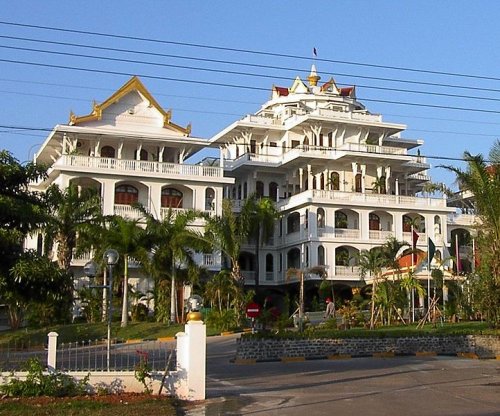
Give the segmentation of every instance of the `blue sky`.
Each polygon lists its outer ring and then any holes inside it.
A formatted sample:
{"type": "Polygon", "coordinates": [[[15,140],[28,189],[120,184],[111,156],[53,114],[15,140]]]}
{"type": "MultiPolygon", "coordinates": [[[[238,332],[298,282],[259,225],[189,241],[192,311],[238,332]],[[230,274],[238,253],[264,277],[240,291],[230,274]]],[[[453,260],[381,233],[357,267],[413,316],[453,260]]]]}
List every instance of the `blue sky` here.
{"type": "MultiPolygon", "coordinates": [[[[56,123],[67,123],[70,109],[78,115],[88,114],[93,100],[101,102],[129,79],[128,74],[139,74],[147,87],[163,107],[173,109],[173,121],[182,125],[193,123],[193,135],[207,138],[246,114],[256,111],[268,98],[272,84],[288,86],[296,75],[306,78],[310,67],[313,46],[318,50],[317,68],[324,81],[333,75],[339,85],[357,85],[358,97],[371,112],[383,114],[385,120],[408,125],[405,137],[425,139],[422,155],[461,157],[464,151],[487,154],[497,135],[500,124],[499,25],[500,2],[494,1],[365,1],[345,0],[308,2],[300,1],[150,1],[146,2],[114,1],[17,1],[2,2],[0,30],[0,92],[3,104],[0,114],[0,148],[10,150],[19,161],[30,160],[47,133],[43,131],[19,131],[10,127],[51,129],[56,123]],[[170,44],[85,35],[8,25],[4,22],[96,32],[184,43],[257,51],[296,56],[291,58],[170,44]],[[130,63],[12,49],[14,47],[133,60],[139,63],[130,63]],[[375,67],[365,64],[474,75],[462,77],[375,67]],[[239,75],[169,67],[164,64],[249,73],[261,76],[239,75]],[[61,69],[9,62],[4,60],[83,68],[87,71],[61,69]],[[202,85],[201,81],[250,87],[238,88],[202,85]],[[46,41],[86,45],[94,48],[81,48],[51,44],[46,41]],[[140,51],[136,53],[103,51],[102,47],[140,51]],[[150,53],[198,58],[194,60],[150,55],[150,53]],[[242,66],[241,63],[281,67],[277,69],[242,66]],[[236,62],[241,64],[226,64],[202,61],[202,59],[236,62]],[[435,107],[465,107],[468,112],[435,107]],[[323,62],[319,59],[334,60],[339,62],[323,62]],[[26,41],[30,38],[45,42],[26,41]]],[[[454,177],[435,165],[457,163],[431,158],[433,180],[451,183],[454,177]]]]}

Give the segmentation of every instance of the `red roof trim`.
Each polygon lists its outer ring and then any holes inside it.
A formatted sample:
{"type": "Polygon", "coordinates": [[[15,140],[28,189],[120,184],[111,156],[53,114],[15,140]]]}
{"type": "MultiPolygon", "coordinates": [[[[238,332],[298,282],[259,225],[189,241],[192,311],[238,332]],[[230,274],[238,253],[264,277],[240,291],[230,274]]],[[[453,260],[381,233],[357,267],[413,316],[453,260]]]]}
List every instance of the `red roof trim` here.
{"type": "Polygon", "coordinates": [[[285,87],[279,87],[275,86],[275,89],[279,96],[288,96],[289,94],[289,89],[285,87]]]}
{"type": "Polygon", "coordinates": [[[340,96],[345,96],[352,97],[354,92],[354,87],[343,87],[345,88],[340,88],[340,96]]]}

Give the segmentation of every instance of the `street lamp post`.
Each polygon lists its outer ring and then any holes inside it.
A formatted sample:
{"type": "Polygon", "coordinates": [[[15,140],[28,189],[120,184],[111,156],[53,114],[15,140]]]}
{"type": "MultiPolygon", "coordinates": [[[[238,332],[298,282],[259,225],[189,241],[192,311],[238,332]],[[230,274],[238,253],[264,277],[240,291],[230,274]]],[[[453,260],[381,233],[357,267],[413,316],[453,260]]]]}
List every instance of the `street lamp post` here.
{"type": "MultiPolygon", "coordinates": [[[[107,371],[110,371],[110,361],[111,339],[112,308],[112,299],[113,277],[113,268],[117,263],[119,259],[119,255],[117,251],[113,249],[109,249],[104,252],[103,259],[108,269],[108,280],[106,285],[94,286],[89,286],[92,288],[103,288],[108,290],[107,296],[108,300],[107,309],[107,371]]],[[[84,265],[84,272],[89,278],[93,278],[97,273],[97,266],[93,260],[84,265]]]]}

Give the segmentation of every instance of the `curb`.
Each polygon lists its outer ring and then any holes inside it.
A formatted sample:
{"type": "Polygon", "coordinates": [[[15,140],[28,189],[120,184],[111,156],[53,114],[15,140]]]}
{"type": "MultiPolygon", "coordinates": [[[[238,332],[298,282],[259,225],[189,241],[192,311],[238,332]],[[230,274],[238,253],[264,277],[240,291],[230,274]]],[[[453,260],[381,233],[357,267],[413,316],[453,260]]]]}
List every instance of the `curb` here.
{"type": "Polygon", "coordinates": [[[458,354],[457,352],[457,357],[461,358],[472,359],[479,359],[479,357],[476,353],[464,352],[459,352],[458,354]]]}
{"type": "Polygon", "coordinates": [[[295,362],[301,362],[306,361],[306,358],[303,356],[299,356],[295,357],[282,357],[281,356],[280,361],[284,363],[295,362]]]}
{"type": "Polygon", "coordinates": [[[339,360],[350,359],[353,357],[349,354],[333,354],[335,355],[331,355],[327,356],[327,359],[330,360],[339,360]]]}
{"type": "Polygon", "coordinates": [[[374,358],[391,358],[395,357],[396,354],[393,352],[380,352],[376,353],[373,353],[372,356],[374,358]]]}

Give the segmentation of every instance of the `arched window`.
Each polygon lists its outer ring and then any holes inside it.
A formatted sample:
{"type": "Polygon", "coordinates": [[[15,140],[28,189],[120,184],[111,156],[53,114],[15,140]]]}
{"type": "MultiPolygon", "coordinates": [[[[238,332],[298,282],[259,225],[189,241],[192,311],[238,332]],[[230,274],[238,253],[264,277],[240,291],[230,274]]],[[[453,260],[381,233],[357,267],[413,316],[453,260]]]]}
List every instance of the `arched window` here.
{"type": "Polygon", "coordinates": [[[330,132],[328,134],[328,147],[332,148],[334,147],[333,142],[333,134],[334,133],[330,132]]]}
{"type": "Polygon", "coordinates": [[[128,185],[121,185],[115,188],[115,204],[130,205],[138,202],[138,190],[134,186],[128,185]]]}
{"type": "Polygon", "coordinates": [[[289,215],[287,219],[287,234],[298,232],[300,228],[300,214],[297,212],[296,212],[289,214],[289,215]]]}
{"type": "Polygon", "coordinates": [[[338,172],[332,172],[330,175],[330,186],[331,190],[339,190],[340,188],[340,178],[338,172]]]}
{"type": "Polygon", "coordinates": [[[311,175],[313,176],[312,185],[312,189],[317,189],[317,182],[316,177],[315,175],[311,175]]]}
{"type": "Polygon", "coordinates": [[[277,194],[278,190],[278,184],[274,182],[270,182],[269,185],[269,198],[274,201],[276,202],[278,198],[277,194]]]}
{"type": "Polygon", "coordinates": [[[238,199],[241,199],[242,197],[242,186],[243,185],[239,184],[237,189],[238,195],[238,199]]]}
{"type": "Polygon", "coordinates": [[[336,249],[335,256],[335,260],[336,266],[349,266],[349,252],[347,248],[345,247],[340,247],[336,249]]]}
{"type": "Polygon", "coordinates": [[[300,251],[298,248],[294,248],[290,250],[289,250],[287,254],[287,266],[288,268],[292,268],[299,269],[300,267],[300,251]]]}
{"type": "Polygon", "coordinates": [[[267,254],[266,257],[266,272],[273,272],[274,270],[274,266],[273,255],[271,254],[267,254]]]}
{"type": "Polygon", "coordinates": [[[256,194],[257,198],[263,198],[264,196],[264,183],[261,181],[257,181],[256,184],[256,194]]]}
{"type": "Polygon", "coordinates": [[[362,176],[359,172],[355,177],[355,192],[361,193],[362,191],[362,176]]]}
{"type": "Polygon", "coordinates": [[[324,228],[325,226],[325,212],[323,208],[319,208],[317,211],[317,222],[318,228],[324,228]]]}
{"type": "Polygon", "coordinates": [[[304,217],[304,225],[305,229],[307,229],[309,224],[309,211],[310,210],[306,209],[304,217]]]}
{"type": "Polygon", "coordinates": [[[247,192],[248,185],[247,187],[247,182],[244,182],[243,187],[243,198],[246,199],[247,199],[248,191],[247,192]]]}
{"type": "Polygon", "coordinates": [[[441,233],[441,219],[437,214],[434,218],[434,231],[435,235],[440,235],[441,233]]]}
{"type": "Polygon", "coordinates": [[[320,189],[323,190],[325,189],[325,176],[322,172],[320,175],[320,189]]]}
{"type": "Polygon", "coordinates": [[[138,156],[138,152],[136,149],[135,154],[135,160],[148,160],[148,153],[145,149],[141,149],[139,157],[136,156],[138,156]]]}
{"type": "Polygon", "coordinates": [[[335,228],[340,229],[347,229],[348,227],[348,219],[347,215],[343,212],[339,211],[336,211],[335,214],[335,228]]]}
{"type": "Polygon", "coordinates": [[[214,201],[215,197],[215,193],[214,189],[210,188],[207,188],[205,192],[205,210],[207,211],[211,211],[215,210],[214,201]]]}
{"type": "Polygon", "coordinates": [[[111,158],[115,158],[115,150],[113,147],[109,146],[103,146],[100,153],[101,155],[101,157],[111,158]]]}
{"type": "Polygon", "coordinates": [[[317,252],[318,261],[318,265],[325,265],[325,250],[323,246],[319,246],[317,252]]]}
{"type": "Polygon", "coordinates": [[[307,244],[305,247],[305,266],[308,267],[309,267],[309,247],[307,244]]]}
{"type": "Polygon", "coordinates": [[[236,198],[236,188],[234,185],[232,188],[232,199],[235,200],[236,198]]]}
{"type": "Polygon", "coordinates": [[[183,198],[183,193],[178,190],[174,188],[163,188],[161,194],[161,207],[182,208],[183,198]]]}
{"type": "Polygon", "coordinates": [[[373,213],[370,213],[369,216],[369,230],[376,230],[376,231],[380,230],[380,220],[379,216],[373,213]]]}

